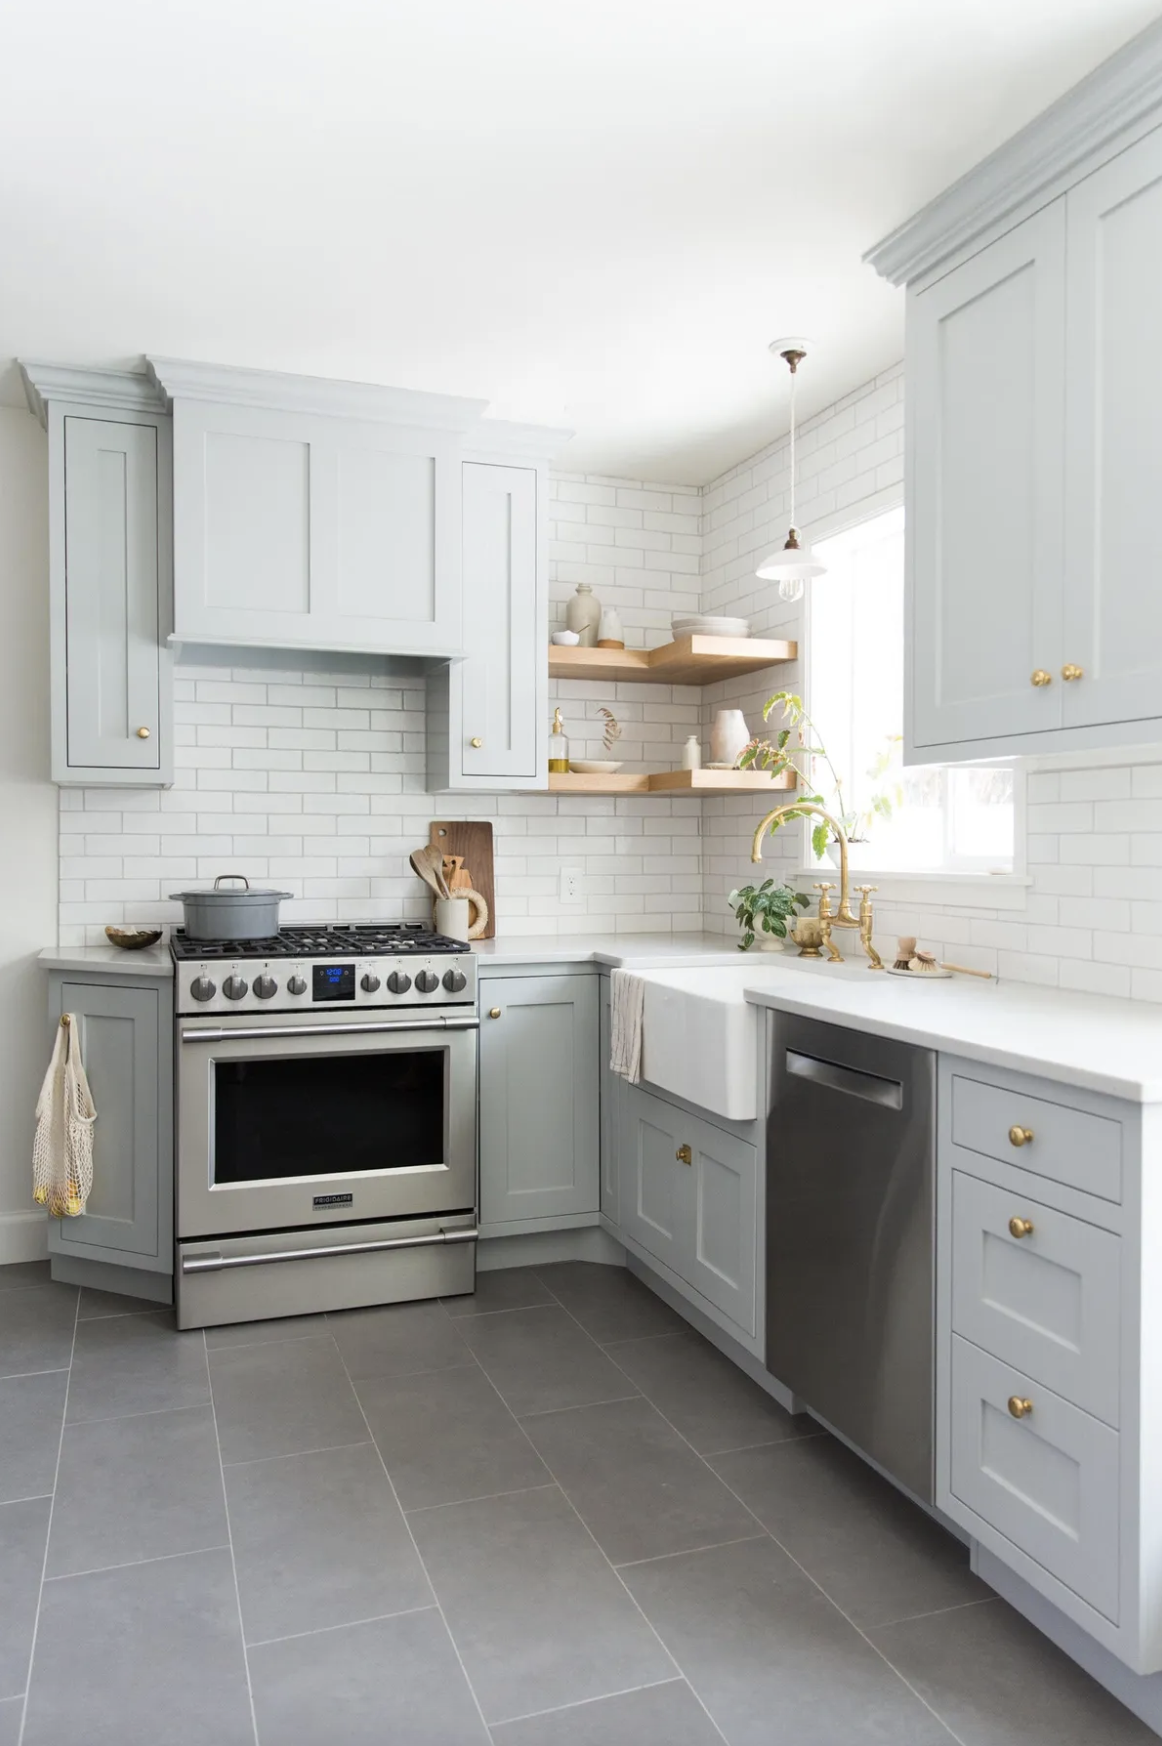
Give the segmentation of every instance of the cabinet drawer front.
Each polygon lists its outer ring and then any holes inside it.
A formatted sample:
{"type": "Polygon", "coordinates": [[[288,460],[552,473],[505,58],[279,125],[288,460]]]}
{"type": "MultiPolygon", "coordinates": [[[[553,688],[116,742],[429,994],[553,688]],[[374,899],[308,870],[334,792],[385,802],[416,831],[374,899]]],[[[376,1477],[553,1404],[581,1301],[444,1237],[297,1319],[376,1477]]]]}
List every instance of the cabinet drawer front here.
{"type": "Polygon", "coordinates": [[[955,1144],[1117,1203],[1122,1195],[1122,1129],[1119,1121],[958,1074],[952,1078],[951,1134],[955,1144]],[[1015,1130],[1032,1137],[1019,1141],[1015,1130]]]}
{"type": "Polygon", "coordinates": [[[1031,1377],[1079,1407],[1114,1426],[1119,1423],[1120,1238],[1086,1222],[954,1170],[952,1220],[952,1329],[993,1355],[1012,1361],[1031,1377]]]}
{"type": "Polygon", "coordinates": [[[955,1497],[1112,1622],[1119,1622],[1119,1439],[1117,1433],[1023,1374],[954,1335],[952,1339],[951,1490],[955,1497]],[[1017,1418],[1011,1414],[1009,1401],[1032,1403],[1028,1416],[1017,1418]]]}

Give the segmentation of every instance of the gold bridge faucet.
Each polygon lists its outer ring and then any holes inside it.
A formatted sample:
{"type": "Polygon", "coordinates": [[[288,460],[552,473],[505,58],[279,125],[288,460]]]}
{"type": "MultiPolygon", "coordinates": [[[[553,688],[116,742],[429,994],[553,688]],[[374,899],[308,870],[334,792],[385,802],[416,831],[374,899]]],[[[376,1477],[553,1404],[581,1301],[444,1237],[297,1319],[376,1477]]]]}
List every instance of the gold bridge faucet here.
{"type": "Polygon", "coordinates": [[[759,822],[753,837],[751,858],[753,863],[761,863],[763,839],[773,824],[789,815],[815,814],[826,822],[834,834],[840,849],[840,886],[838,911],[832,914],[830,900],[831,884],[817,884],[816,889],[820,890],[819,914],[830,959],[836,961],[841,957],[829,938],[831,927],[858,929],[861,944],[869,960],[869,969],[883,969],[882,960],[873,943],[873,916],[871,895],[877,888],[870,885],[858,886],[861,896],[859,918],[852,914],[850,893],[848,840],[840,823],[823,808],[811,802],[788,802],[772,810],[759,822]]]}

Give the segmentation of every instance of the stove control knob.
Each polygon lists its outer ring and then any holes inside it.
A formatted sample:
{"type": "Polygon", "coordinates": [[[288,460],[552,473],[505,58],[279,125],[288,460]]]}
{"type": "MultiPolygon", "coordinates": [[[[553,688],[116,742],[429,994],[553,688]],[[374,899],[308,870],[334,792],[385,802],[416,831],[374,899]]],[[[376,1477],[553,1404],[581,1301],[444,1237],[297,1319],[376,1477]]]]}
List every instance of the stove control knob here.
{"type": "Polygon", "coordinates": [[[227,998],[237,1001],[243,998],[248,990],[248,985],[243,977],[233,974],[227,978],[223,986],[223,991],[227,998]]]}
{"type": "Polygon", "coordinates": [[[287,992],[293,996],[300,996],[307,992],[307,984],[304,978],[300,975],[295,974],[291,977],[287,984],[287,992]]]}
{"type": "Polygon", "coordinates": [[[193,998],[200,1002],[210,1001],[217,991],[215,983],[204,974],[200,974],[191,984],[190,991],[193,998]]]}
{"type": "Polygon", "coordinates": [[[451,993],[458,993],[463,991],[467,984],[467,977],[460,969],[451,969],[444,974],[443,981],[444,988],[451,993]]]}
{"type": "Polygon", "coordinates": [[[392,971],[387,978],[387,987],[392,994],[401,995],[407,993],[411,988],[413,979],[407,974],[400,971],[392,971]]]}
{"type": "Polygon", "coordinates": [[[254,994],[260,999],[266,1000],[272,998],[277,991],[278,985],[274,978],[266,974],[260,974],[255,980],[253,987],[254,994]]]}
{"type": "Polygon", "coordinates": [[[416,986],[419,992],[426,994],[434,992],[440,985],[439,977],[431,971],[425,970],[419,972],[416,978],[416,986]]]}
{"type": "Polygon", "coordinates": [[[363,991],[369,993],[373,993],[379,989],[380,985],[380,980],[378,976],[369,971],[362,976],[360,985],[363,991]]]}

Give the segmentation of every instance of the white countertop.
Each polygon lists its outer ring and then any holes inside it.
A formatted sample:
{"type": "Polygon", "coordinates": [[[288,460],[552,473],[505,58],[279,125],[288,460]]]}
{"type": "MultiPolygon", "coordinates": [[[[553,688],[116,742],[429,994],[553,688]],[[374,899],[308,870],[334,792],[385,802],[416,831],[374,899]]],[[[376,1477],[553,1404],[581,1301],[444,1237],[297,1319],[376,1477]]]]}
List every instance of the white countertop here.
{"type": "Polygon", "coordinates": [[[734,942],[724,935],[702,934],[626,934],[563,936],[512,936],[474,942],[472,949],[483,965],[507,966],[540,963],[592,963],[606,967],[642,967],[653,966],[669,968],[738,964],[741,956],[734,942]]]}
{"type": "Polygon", "coordinates": [[[1143,1103],[1162,1102],[1162,1007],[1149,1003],[960,977],[920,985],[871,971],[829,979],[825,963],[807,970],[756,966],[743,994],[753,1005],[777,1008],[1143,1103]]]}
{"type": "Polygon", "coordinates": [[[168,946],[163,943],[138,950],[127,950],[111,946],[97,947],[46,947],[38,955],[38,961],[45,969],[112,973],[135,977],[163,977],[173,979],[173,965],[168,946]]]}

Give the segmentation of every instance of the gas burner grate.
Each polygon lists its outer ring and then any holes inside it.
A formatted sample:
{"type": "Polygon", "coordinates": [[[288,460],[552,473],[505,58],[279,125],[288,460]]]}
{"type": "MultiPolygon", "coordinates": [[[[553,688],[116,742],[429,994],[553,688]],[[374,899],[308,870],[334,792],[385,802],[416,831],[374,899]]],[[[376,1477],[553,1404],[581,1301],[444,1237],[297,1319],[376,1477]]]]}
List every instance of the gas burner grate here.
{"type": "Polygon", "coordinates": [[[375,924],[328,924],[289,926],[280,930],[278,935],[259,940],[189,940],[183,930],[175,930],[170,940],[174,960],[324,958],[386,956],[418,952],[429,954],[465,952],[465,944],[437,933],[420,923],[375,924]]]}

